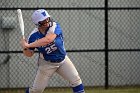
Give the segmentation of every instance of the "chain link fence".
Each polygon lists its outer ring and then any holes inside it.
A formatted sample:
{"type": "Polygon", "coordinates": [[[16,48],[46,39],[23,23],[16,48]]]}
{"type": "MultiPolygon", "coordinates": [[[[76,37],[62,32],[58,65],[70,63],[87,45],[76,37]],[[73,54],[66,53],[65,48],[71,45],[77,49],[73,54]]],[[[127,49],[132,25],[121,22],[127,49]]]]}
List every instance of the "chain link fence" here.
{"type": "MultiPolygon", "coordinates": [[[[140,19],[140,1],[138,0],[132,1],[134,0],[74,0],[68,1],[70,0],[29,0],[31,1],[25,0],[21,1],[17,0],[7,0],[5,1],[1,0],[0,11],[0,47],[0,88],[19,88],[31,86],[33,82],[35,75],[37,66],[36,65],[36,61],[38,57],[37,51],[32,58],[28,58],[23,55],[21,46],[20,45],[21,32],[19,27],[16,9],[21,8],[23,13],[23,17],[25,24],[25,36],[27,37],[33,29],[34,25],[31,20],[31,15],[35,9],[40,8],[45,8],[54,19],[59,22],[61,26],[64,33],[65,43],[66,50],[68,51],[68,55],[75,65],[82,79],[85,86],[105,86],[106,80],[105,78],[108,77],[108,84],[111,86],[133,86],[140,85],[140,65],[139,60],[140,52],[140,33],[139,28],[140,21],[137,19],[140,19]],[[108,26],[108,36],[105,35],[106,30],[105,23],[105,2],[108,2],[108,22],[107,20],[108,26]],[[107,50],[108,54],[108,75],[106,75],[105,64],[106,63],[105,56],[105,51],[107,50]],[[108,49],[105,48],[105,43],[108,42],[108,49]],[[108,37],[108,41],[104,41],[106,37],[108,37]]],[[[50,81],[49,87],[65,87],[69,86],[68,82],[64,81],[60,76],[56,74],[50,81]]]]}

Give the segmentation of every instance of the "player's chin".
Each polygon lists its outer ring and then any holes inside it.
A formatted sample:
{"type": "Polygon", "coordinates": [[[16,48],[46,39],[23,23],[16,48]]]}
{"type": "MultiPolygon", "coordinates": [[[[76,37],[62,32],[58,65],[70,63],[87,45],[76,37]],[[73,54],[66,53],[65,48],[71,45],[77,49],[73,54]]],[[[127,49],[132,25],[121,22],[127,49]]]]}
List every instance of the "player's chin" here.
{"type": "Polygon", "coordinates": [[[38,28],[42,29],[46,30],[46,29],[50,26],[42,26],[38,28]]]}

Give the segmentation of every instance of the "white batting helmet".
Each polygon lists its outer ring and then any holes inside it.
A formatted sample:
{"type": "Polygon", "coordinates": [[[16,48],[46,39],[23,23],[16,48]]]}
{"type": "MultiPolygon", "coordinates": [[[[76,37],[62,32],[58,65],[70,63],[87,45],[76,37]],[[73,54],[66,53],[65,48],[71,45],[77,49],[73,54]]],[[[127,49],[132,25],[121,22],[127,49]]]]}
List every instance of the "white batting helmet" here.
{"type": "Polygon", "coordinates": [[[50,17],[50,16],[47,11],[43,9],[38,9],[40,10],[36,10],[32,15],[32,20],[35,25],[39,25],[39,22],[44,20],[49,17],[50,17]]]}

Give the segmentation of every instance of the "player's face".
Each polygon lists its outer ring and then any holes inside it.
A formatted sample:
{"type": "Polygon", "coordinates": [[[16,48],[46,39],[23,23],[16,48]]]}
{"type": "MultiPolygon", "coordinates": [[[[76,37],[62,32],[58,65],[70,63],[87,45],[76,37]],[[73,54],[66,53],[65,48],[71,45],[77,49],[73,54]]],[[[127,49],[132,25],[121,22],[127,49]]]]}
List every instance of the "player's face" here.
{"type": "Polygon", "coordinates": [[[39,22],[41,28],[42,27],[49,27],[49,22],[50,22],[49,18],[48,18],[44,20],[39,22]]]}

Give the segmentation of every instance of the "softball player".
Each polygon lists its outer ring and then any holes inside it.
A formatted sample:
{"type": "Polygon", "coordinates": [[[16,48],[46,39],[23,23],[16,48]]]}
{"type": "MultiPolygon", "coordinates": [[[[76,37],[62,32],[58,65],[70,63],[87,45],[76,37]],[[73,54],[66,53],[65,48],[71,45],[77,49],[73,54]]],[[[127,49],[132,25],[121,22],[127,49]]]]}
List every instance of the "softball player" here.
{"type": "Polygon", "coordinates": [[[64,46],[63,34],[60,26],[58,23],[53,21],[47,11],[43,9],[38,9],[40,10],[36,10],[32,15],[32,19],[33,23],[37,26],[31,33],[28,38],[28,42],[24,39],[21,40],[21,44],[23,48],[23,53],[28,57],[29,57],[33,56],[34,52],[34,49],[37,48],[40,53],[39,56],[38,64],[38,68],[36,76],[32,87],[27,89],[26,92],[27,93],[42,93],[47,86],[49,80],[55,72],[56,72],[69,82],[73,90],[73,93],[85,93],[84,90],[84,88],[80,77],[75,67],[67,55],[64,46]]]}

